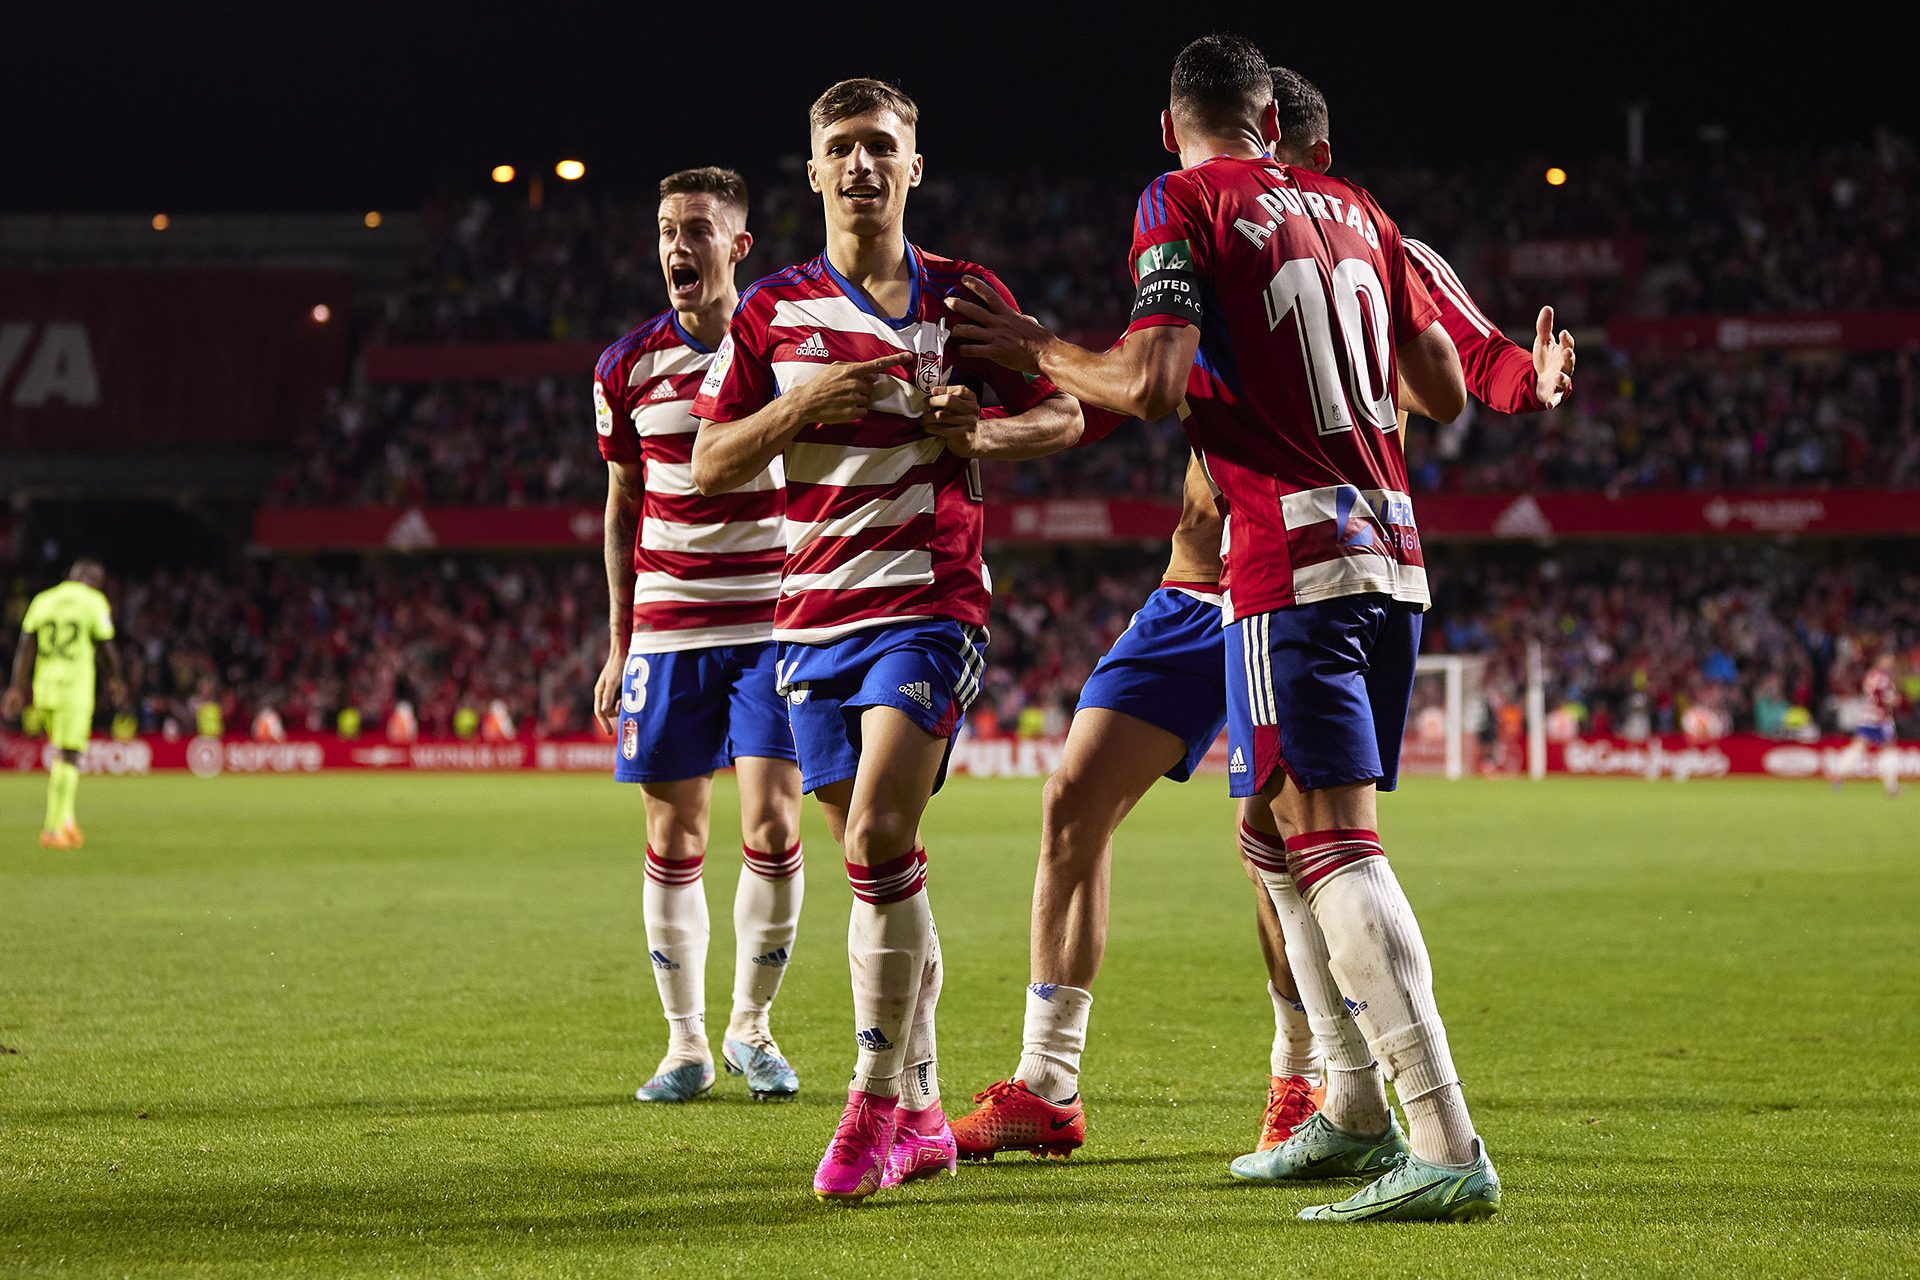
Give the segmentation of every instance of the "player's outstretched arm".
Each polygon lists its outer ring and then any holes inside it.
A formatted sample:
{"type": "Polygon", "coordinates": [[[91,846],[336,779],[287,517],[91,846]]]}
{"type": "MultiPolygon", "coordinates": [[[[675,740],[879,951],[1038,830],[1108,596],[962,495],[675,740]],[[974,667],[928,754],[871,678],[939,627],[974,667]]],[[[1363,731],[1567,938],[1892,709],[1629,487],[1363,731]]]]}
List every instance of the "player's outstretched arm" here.
{"type": "Polygon", "coordinates": [[[929,412],[923,420],[929,433],[942,438],[951,452],[966,458],[1021,460],[1037,458],[1073,447],[1080,439],[1084,424],[1079,402],[1057,392],[1017,415],[981,409],[972,390],[964,386],[942,386],[929,393],[929,412]]]}
{"type": "Polygon", "coordinates": [[[1396,349],[1401,381],[1422,414],[1439,423],[1450,422],[1464,410],[1467,392],[1459,356],[1443,324],[1436,321],[1419,334],[1400,343],[1396,349]]]}
{"type": "Polygon", "coordinates": [[[701,420],[695,442],[691,466],[693,483],[704,496],[733,489],[762,472],[800,430],[810,425],[852,422],[866,416],[886,371],[914,357],[904,351],[867,361],[826,365],[820,374],[744,417],[730,422],[701,420]]]}
{"type": "Polygon", "coordinates": [[[15,655],[9,683],[4,695],[0,695],[0,713],[10,719],[17,718],[26,707],[26,694],[31,682],[31,675],[37,655],[37,638],[32,631],[23,631],[15,655]]]}
{"type": "Polygon", "coordinates": [[[1020,372],[1043,374],[1068,395],[1131,416],[1150,420],[1174,411],[1184,398],[1188,374],[1198,349],[1200,331],[1190,325],[1159,325],[1130,333],[1106,352],[1094,352],[1059,338],[1032,317],[1017,312],[981,281],[968,277],[965,284],[979,301],[951,297],[946,302],[959,318],[953,337],[970,344],[969,352],[1020,372]]]}
{"type": "Polygon", "coordinates": [[[610,604],[609,621],[609,652],[593,691],[594,716],[605,732],[615,732],[631,627],[634,584],[634,549],[643,489],[643,469],[640,463],[608,461],[608,490],[604,518],[604,559],[610,604]]]}

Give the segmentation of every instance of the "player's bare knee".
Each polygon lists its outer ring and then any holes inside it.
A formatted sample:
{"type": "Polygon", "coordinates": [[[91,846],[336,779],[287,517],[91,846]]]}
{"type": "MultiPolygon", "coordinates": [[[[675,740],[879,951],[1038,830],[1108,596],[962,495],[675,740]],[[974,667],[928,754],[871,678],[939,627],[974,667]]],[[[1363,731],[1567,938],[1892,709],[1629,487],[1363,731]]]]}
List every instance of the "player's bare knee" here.
{"type": "Polygon", "coordinates": [[[692,822],[678,815],[668,815],[648,822],[648,836],[649,846],[657,857],[669,861],[685,861],[703,856],[706,851],[708,834],[705,824],[692,822]]]}
{"type": "Polygon", "coordinates": [[[911,852],[915,845],[919,824],[904,814],[875,810],[869,810],[849,817],[845,838],[846,859],[857,864],[870,866],[889,861],[911,852]]]}
{"type": "Polygon", "coordinates": [[[743,839],[748,846],[757,850],[776,852],[788,850],[799,842],[798,815],[769,810],[747,818],[743,823],[743,839]]]}
{"type": "Polygon", "coordinates": [[[1043,791],[1043,844],[1049,846],[1063,843],[1075,847],[1088,844],[1090,837],[1096,846],[1103,845],[1110,834],[1120,808],[1113,799],[1084,776],[1063,768],[1050,775],[1043,791]]]}

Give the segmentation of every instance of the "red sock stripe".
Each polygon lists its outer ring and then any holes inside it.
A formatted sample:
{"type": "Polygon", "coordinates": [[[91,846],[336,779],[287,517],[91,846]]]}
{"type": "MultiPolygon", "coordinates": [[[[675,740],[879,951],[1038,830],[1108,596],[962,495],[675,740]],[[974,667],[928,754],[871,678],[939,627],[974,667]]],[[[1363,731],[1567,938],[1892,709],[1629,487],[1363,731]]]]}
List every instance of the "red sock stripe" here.
{"type": "Polygon", "coordinates": [[[916,849],[905,855],[875,866],[860,866],[850,862],[846,863],[847,874],[855,896],[865,902],[879,904],[903,901],[920,892],[926,881],[927,856],[924,849],[916,849]]]}
{"type": "Polygon", "coordinates": [[[764,879],[779,880],[788,878],[802,869],[804,862],[802,844],[797,841],[791,848],[781,852],[761,852],[743,844],[743,859],[746,867],[764,879]]]}
{"type": "Polygon", "coordinates": [[[669,860],[659,857],[649,846],[646,852],[646,874],[649,879],[666,886],[681,886],[697,883],[702,877],[704,855],[685,860],[669,860]]]}
{"type": "Polygon", "coordinates": [[[1334,829],[1325,831],[1306,833],[1286,841],[1287,861],[1299,891],[1303,896],[1328,876],[1365,858],[1385,856],[1376,831],[1365,829],[1334,829]]]}
{"type": "Polygon", "coordinates": [[[1240,829],[1240,847],[1244,855],[1260,870],[1275,874],[1285,874],[1289,871],[1286,846],[1280,837],[1267,835],[1242,822],[1240,829]]]}

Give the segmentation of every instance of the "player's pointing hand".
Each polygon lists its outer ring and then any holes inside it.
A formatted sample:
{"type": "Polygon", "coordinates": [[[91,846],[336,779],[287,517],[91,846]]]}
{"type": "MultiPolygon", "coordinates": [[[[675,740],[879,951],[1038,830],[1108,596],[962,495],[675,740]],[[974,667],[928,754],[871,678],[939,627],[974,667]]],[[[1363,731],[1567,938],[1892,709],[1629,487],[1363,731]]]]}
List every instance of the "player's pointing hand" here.
{"type": "Polygon", "coordinates": [[[1557,407],[1572,391],[1572,376],[1575,366],[1575,341],[1570,331],[1562,330],[1556,339],[1553,331],[1554,311],[1550,305],[1542,308],[1537,317],[1533,356],[1536,373],[1536,395],[1547,408],[1557,407]]]}
{"type": "Polygon", "coordinates": [[[822,424],[835,424],[855,421],[868,415],[880,381],[886,372],[912,358],[911,353],[900,351],[868,361],[829,365],[818,375],[804,385],[809,419],[822,424]]]}
{"type": "Polygon", "coordinates": [[[965,354],[986,359],[1019,372],[1038,374],[1038,354],[1053,335],[1034,317],[1017,312],[996,292],[978,277],[966,276],[963,284],[974,298],[966,298],[957,293],[946,298],[946,305],[959,319],[953,330],[953,337],[964,344],[965,354]]]}

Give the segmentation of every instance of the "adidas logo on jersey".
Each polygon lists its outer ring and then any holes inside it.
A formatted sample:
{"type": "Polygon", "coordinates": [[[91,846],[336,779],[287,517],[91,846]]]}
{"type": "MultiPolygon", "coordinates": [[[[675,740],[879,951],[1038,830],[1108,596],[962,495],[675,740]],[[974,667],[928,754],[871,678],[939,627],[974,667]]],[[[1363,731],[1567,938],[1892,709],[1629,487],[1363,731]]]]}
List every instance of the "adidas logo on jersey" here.
{"type": "Polygon", "coordinates": [[[913,700],[928,710],[932,710],[933,706],[932,688],[929,682],[922,681],[899,686],[900,693],[913,700]]]}
{"type": "Polygon", "coordinates": [[[647,399],[657,401],[675,399],[675,392],[672,383],[668,381],[660,381],[655,387],[647,399]]]}
{"type": "Polygon", "coordinates": [[[786,947],[779,947],[767,953],[752,958],[753,964],[771,967],[783,967],[788,963],[789,953],[786,947]]]}
{"type": "Polygon", "coordinates": [[[795,348],[794,355],[802,357],[829,358],[829,353],[821,333],[817,331],[795,348]]]}
{"type": "Polygon", "coordinates": [[[650,951],[649,955],[655,968],[668,971],[679,970],[682,966],[677,962],[673,961],[662,952],[656,949],[650,951]]]}
{"type": "Polygon", "coordinates": [[[1229,768],[1229,773],[1244,773],[1248,771],[1248,767],[1243,755],[1242,751],[1239,747],[1235,747],[1230,757],[1229,768]]]}
{"type": "Polygon", "coordinates": [[[871,1052],[885,1052],[893,1047],[892,1043],[880,1028],[876,1026],[857,1032],[856,1040],[860,1047],[871,1052]]]}

